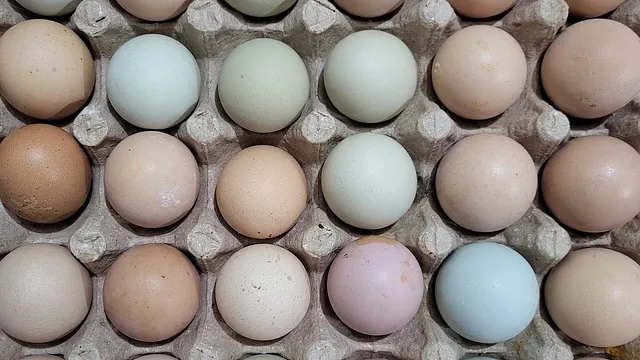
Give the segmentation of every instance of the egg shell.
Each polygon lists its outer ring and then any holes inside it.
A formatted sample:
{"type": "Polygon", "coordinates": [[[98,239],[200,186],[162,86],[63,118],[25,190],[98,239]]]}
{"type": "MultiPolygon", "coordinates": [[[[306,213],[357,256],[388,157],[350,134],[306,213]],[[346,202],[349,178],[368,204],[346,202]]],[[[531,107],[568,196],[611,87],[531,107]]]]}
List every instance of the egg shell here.
{"type": "Polygon", "coordinates": [[[333,309],[342,322],[352,329],[364,334],[378,336],[390,334],[401,329],[409,323],[418,311],[422,302],[425,286],[420,265],[412,253],[402,244],[389,238],[378,236],[367,236],[350,243],[340,251],[332,263],[327,278],[327,286],[328,296],[333,309]]]}
{"type": "Polygon", "coordinates": [[[448,0],[450,4],[455,10],[455,11],[464,16],[472,18],[486,18],[498,15],[513,7],[517,0],[448,0]]]}
{"type": "Polygon", "coordinates": [[[119,5],[132,15],[143,20],[158,22],[172,19],[182,14],[193,0],[116,0],[119,5]]]}
{"type": "Polygon", "coordinates": [[[586,136],[571,141],[555,152],[544,167],[541,183],[542,194],[547,205],[556,218],[566,225],[578,230],[591,233],[608,231],[623,225],[632,219],[640,210],[640,154],[628,144],[616,138],[607,136],[586,136]]]}
{"type": "Polygon", "coordinates": [[[278,15],[290,9],[296,2],[296,0],[224,0],[228,5],[245,15],[256,17],[269,17],[278,15]]]}
{"type": "Polygon", "coordinates": [[[485,120],[499,115],[509,108],[520,96],[524,89],[527,77],[527,63],[524,52],[516,40],[505,31],[493,26],[477,25],[467,27],[456,32],[443,43],[433,60],[432,71],[432,78],[434,89],[439,99],[449,110],[462,117],[473,120],[485,120]]]}
{"type": "Polygon", "coordinates": [[[527,151],[516,141],[505,136],[493,134],[480,134],[463,138],[448,150],[438,166],[435,182],[437,199],[444,212],[457,224],[472,231],[489,232],[501,230],[515,223],[528,211],[535,196],[538,182],[536,167],[527,151]]]}
{"type": "Polygon", "coordinates": [[[195,316],[199,307],[200,293],[200,279],[197,269],[181,251],[167,244],[145,244],[130,249],[121,254],[110,267],[105,278],[103,292],[104,311],[116,330],[133,339],[148,342],[156,342],[168,339],[178,334],[186,328],[195,316]]]}
{"type": "Polygon", "coordinates": [[[248,130],[260,133],[268,133],[277,131],[286,127],[296,120],[308,100],[310,86],[308,73],[305,64],[298,54],[290,47],[284,43],[273,39],[262,38],[250,40],[236,47],[225,60],[220,70],[220,76],[218,82],[218,95],[225,111],[234,122],[248,130]]]}
{"type": "Polygon", "coordinates": [[[106,78],[108,99],[115,110],[126,121],[140,128],[157,130],[169,128],[181,122],[192,113],[199,100],[201,81],[198,63],[189,50],[179,42],[170,37],[157,34],[145,34],[129,40],[118,49],[110,60],[106,78]]]}
{"type": "Polygon", "coordinates": [[[176,358],[168,355],[158,354],[152,354],[148,355],[142,356],[136,359],[137,360],[179,360],[176,358]]]}
{"type": "Polygon", "coordinates": [[[0,93],[12,106],[25,115],[41,120],[51,121],[64,118],[78,111],[87,101],[92,93],[95,80],[94,62],[91,53],[80,37],[67,27],[49,20],[36,19],[23,21],[11,27],[0,38],[0,93]]]}
{"type": "Polygon", "coordinates": [[[61,338],[73,332],[83,321],[91,308],[93,293],[93,286],[89,272],[76,260],[68,249],[58,245],[40,243],[24,245],[12,251],[0,261],[0,329],[11,336],[28,343],[47,343],[61,338]]]}
{"type": "Polygon", "coordinates": [[[587,345],[599,347],[614,347],[626,344],[640,335],[640,265],[626,255],[612,250],[599,248],[589,248],[572,252],[551,270],[546,281],[544,291],[546,307],[554,322],[566,335],[587,345]]]}
{"type": "Polygon", "coordinates": [[[85,202],[91,190],[92,180],[91,167],[87,155],[71,134],[54,126],[45,124],[33,124],[14,130],[0,144],[0,202],[22,218],[32,222],[46,224],[55,223],[68,218],[78,211],[85,202]]]}
{"type": "Polygon", "coordinates": [[[569,7],[569,11],[570,15],[582,18],[589,18],[598,17],[613,11],[626,0],[565,0],[569,7]]]}
{"type": "Polygon", "coordinates": [[[235,230],[241,234],[256,239],[268,239],[281,235],[294,226],[307,204],[307,184],[304,172],[296,160],[285,151],[274,146],[262,145],[256,145],[242,150],[226,163],[221,172],[216,187],[216,203],[225,221],[235,230]]]}
{"type": "Polygon", "coordinates": [[[33,355],[31,356],[23,357],[22,360],[61,360],[61,358],[56,356],[50,355],[33,355]]]}
{"type": "Polygon", "coordinates": [[[216,306],[225,323],[238,334],[252,340],[263,341],[275,340],[291,332],[302,320],[306,314],[310,303],[310,284],[307,271],[298,258],[286,249],[270,244],[258,244],[245,247],[236,252],[225,262],[217,277],[214,293],[216,306]]]}
{"type": "Polygon", "coordinates": [[[385,15],[399,8],[404,2],[404,0],[335,0],[336,4],[343,10],[355,16],[366,18],[373,18],[385,15]]]}
{"type": "Polygon", "coordinates": [[[321,185],[324,198],[332,212],[348,225],[363,229],[379,229],[392,225],[408,211],[414,200],[417,189],[417,179],[416,170],[410,155],[398,142],[388,136],[371,133],[360,133],[346,138],[333,148],[326,159],[321,172],[321,185]]]}
{"type": "Polygon", "coordinates": [[[413,96],[417,87],[417,67],[415,59],[409,48],[398,38],[386,32],[375,30],[364,30],[349,35],[341,40],[331,51],[324,67],[324,85],[328,96],[332,104],[344,115],[353,120],[364,123],[379,123],[393,118],[403,110],[413,96]]]}
{"type": "Polygon", "coordinates": [[[73,12],[81,1],[82,0],[16,0],[17,3],[28,10],[36,14],[43,16],[54,17],[67,15],[73,12]]]}
{"type": "Polygon", "coordinates": [[[640,90],[640,38],[629,28],[618,22],[606,19],[593,19],[579,22],[569,27],[554,40],[545,53],[541,68],[542,84],[547,95],[557,108],[568,115],[585,119],[594,119],[608,115],[618,110],[631,101],[640,90]]]}
{"type": "Polygon", "coordinates": [[[463,337],[479,343],[495,343],[507,341],[520,333],[530,324],[538,309],[539,290],[536,275],[526,259],[515,251],[502,244],[487,242],[480,242],[466,245],[456,250],[444,262],[436,275],[435,288],[435,300],[440,314],[451,329],[463,337]]]}
{"type": "Polygon", "coordinates": [[[125,220],[135,225],[146,228],[161,228],[174,224],[185,216],[192,208],[197,198],[200,184],[200,175],[198,165],[191,151],[178,139],[167,134],[155,131],[146,131],[129,136],[119,143],[112,151],[107,160],[104,170],[105,195],[113,209],[125,220]]]}

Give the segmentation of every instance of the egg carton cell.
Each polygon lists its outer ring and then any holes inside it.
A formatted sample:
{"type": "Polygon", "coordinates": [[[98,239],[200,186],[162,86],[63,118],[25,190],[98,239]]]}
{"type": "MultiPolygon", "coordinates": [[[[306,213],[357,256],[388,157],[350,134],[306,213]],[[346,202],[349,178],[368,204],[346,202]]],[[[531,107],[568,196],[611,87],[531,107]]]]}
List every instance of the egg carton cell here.
{"type": "MultiPolygon", "coordinates": [[[[588,355],[623,360],[635,359],[640,348],[640,339],[618,348],[597,349],[582,345],[563,335],[548,316],[543,303],[526,331],[506,342],[491,345],[475,344],[453,333],[437,312],[433,292],[435,274],[446,257],[458,247],[476,241],[492,241],[508,245],[528,260],[542,285],[546,274],[571,250],[597,245],[618,250],[640,262],[639,217],[609,233],[587,235],[558,224],[538,193],[525,217],[503,230],[481,234],[462,229],[447,217],[436,199],[434,183],[437,164],[452,144],[467,136],[486,133],[506,135],[525,147],[539,171],[554,151],[571,138],[597,134],[611,134],[640,150],[640,97],[608,117],[586,122],[569,117],[553,107],[543,91],[539,75],[543,53],[556,36],[576,20],[569,17],[567,4],[561,0],[518,0],[512,8],[496,16],[481,20],[458,16],[447,0],[409,0],[386,16],[369,20],[349,15],[329,0],[298,0],[293,7],[274,17],[252,18],[244,16],[221,0],[194,0],[183,14],[172,20],[157,23],[138,20],[112,0],[83,0],[72,15],[57,20],[80,35],[95,58],[96,84],[89,101],[79,112],[54,124],[73,134],[92,160],[93,186],[84,208],[63,223],[37,226],[20,219],[0,205],[0,257],[28,243],[52,243],[67,247],[92,275],[93,302],[87,318],[75,331],[58,341],[40,345],[27,344],[0,332],[0,358],[9,360],[44,353],[61,356],[68,360],[109,360],[132,359],[151,353],[166,354],[184,360],[236,360],[255,354],[275,354],[289,360],[389,359],[458,360],[481,355],[504,360],[567,360],[588,355]],[[120,46],[136,36],[153,33],[167,35],[183,43],[195,57],[200,68],[202,85],[198,105],[185,121],[165,131],[188,145],[199,163],[201,186],[195,205],[186,217],[170,227],[153,230],[138,228],[121,219],[105,199],[104,168],[108,155],[126,137],[140,131],[121,118],[107,99],[106,73],[111,57],[120,46]],[[308,202],[297,223],[288,232],[267,241],[290,250],[308,270],[311,287],[311,304],[301,323],[285,337],[268,341],[253,341],[236,334],[224,321],[215,304],[214,289],[221,267],[236,250],[259,242],[238,234],[224,220],[215,202],[216,184],[225,163],[240,150],[256,144],[280,146],[301,164],[307,181],[308,202]],[[343,324],[331,309],[326,290],[326,272],[338,250],[359,237],[374,234],[397,239],[416,256],[422,268],[426,290],[419,312],[406,327],[388,336],[372,337],[355,333],[343,324]],[[118,333],[105,314],[101,295],[107,270],[117,257],[131,247],[148,243],[165,243],[179,248],[197,266],[201,281],[200,308],[189,326],[177,336],[158,343],[141,343],[118,333]],[[375,231],[363,231],[347,225],[332,213],[323,197],[319,175],[325,159],[336,144],[347,136],[368,131],[390,136],[403,145],[412,158],[418,175],[418,193],[410,209],[395,225],[375,231]],[[440,101],[432,85],[433,58],[441,44],[458,29],[480,24],[498,27],[513,36],[524,51],[527,67],[525,90],[504,113],[481,122],[465,120],[447,109],[440,101]],[[323,70],[331,49],[348,34],[371,29],[389,32],[403,41],[414,55],[418,68],[417,90],[402,113],[383,123],[364,125],[348,119],[333,106],[324,87],[323,70]],[[219,72],[225,58],[241,43],[263,37],[282,41],[301,55],[310,77],[310,96],[297,119],[289,126],[272,134],[257,134],[238,127],[224,111],[217,89],[219,72]]],[[[0,104],[0,140],[16,128],[36,122],[20,113],[3,100],[0,104]]],[[[8,27],[36,16],[11,0],[0,2],[0,36],[8,27]]],[[[640,0],[628,0],[607,17],[623,23],[640,35],[640,0]]]]}

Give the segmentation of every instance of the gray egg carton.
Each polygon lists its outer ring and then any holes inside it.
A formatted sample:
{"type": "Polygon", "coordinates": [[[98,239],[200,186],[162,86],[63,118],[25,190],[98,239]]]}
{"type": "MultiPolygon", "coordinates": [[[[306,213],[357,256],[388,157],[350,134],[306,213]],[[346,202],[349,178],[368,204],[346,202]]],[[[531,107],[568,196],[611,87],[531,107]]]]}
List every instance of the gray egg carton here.
{"type": "MultiPolygon", "coordinates": [[[[174,21],[155,23],[142,22],[125,13],[113,0],[84,0],[70,18],[61,20],[87,41],[96,59],[97,79],[94,93],[88,105],[73,118],[56,123],[73,134],[86,149],[93,163],[94,185],[88,204],[77,215],[63,223],[43,226],[26,223],[0,206],[0,256],[26,243],[48,242],[65,245],[93,273],[94,302],[86,321],[70,335],[54,343],[39,345],[21,343],[0,332],[0,359],[13,360],[28,355],[45,353],[63,356],[66,360],[129,360],[143,354],[166,353],[183,360],[238,360],[257,353],[278,354],[290,360],[325,360],[381,358],[392,360],[458,360],[481,354],[506,360],[571,360],[575,356],[594,354],[622,360],[640,360],[640,339],[619,348],[594,349],[569,340],[551,322],[541,301],[540,312],[524,332],[508,342],[491,345],[476,344],[456,336],[446,325],[435,308],[432,281],[437,268],[451,251],[466,243],[484,240],[505,243],[527,257],[540,279],[571,250],[594,245],[613,248],[640,260],[640,218],[608,234],[586,235],[566,229],[554,220],[539,198],[521,220],[506,230],[490,234],[477,234],[460,229],[443,215],[434,194],[433,175],[438,161],[453,143],[465,136],[480,133],[500,133],[515,139],[527,149],[538,167],[567,139],[594,134],[611,134],[640,149],[640,96],[615,114],[597,121],[570,120],[544,100],[538,75],[541,56],[554,37],[567,26],[567,5],[561,0],[521,0],[502,17],[484,21],[460,20],[446,0],[407,0],[400,10],[383,19],[365,21],[345,15],[328,0],[299,0],[291,11],[273,19],[248,19],[226,6],[222,0],[195,0],[184,14],[174,21]],[[194,209],[183,221],[166,229],[148,230],[130,226],[110,208],[104,196],[103,165],[114,145],[137,130],[118,117],[106,98],[105,74],[111,54],[131,37],[147,33],[161,33],[177,38],[194,53],[202,70],[203,88],[198,107],[186,121],[168,132],[185,142],[198,157],[203,185],[194,209]],[[240,149],[256,144],[272,144],[286,149],[304,166],[310,192],[308,205],[294,229],[271,242],[295,252],[309,270],[313,297],[306,318],[291,333],[276,341],[257,342],[240,337],[224,324],[212,301],[217,271],[234,250],[257,242],[239,235],[225,224],[216,207],[214,197],[216,181],[223,164],[240,149]],[[200,270],[203,287],[200,310],[187,330],[167,342],[148,344],[129,340],[114,329],[104,314],[101,292],[106,271],[117,256],[130,247],[145,243],[169,243],[189,254],[200,270]],[[383,338],[356,334],[341,323],[331,309],[324,286],[326,269],[341,247],[360,236],[374,233],[392,237],[407,245],[420,261],[428,290],[419,313],[406,328],[383,338]],[[392,227],[376,232],[361,231],[344,224],[329,211],[318,185],[318,174],[330,149],[345,136],[368,131],[389,135],[404,145],[416,163],[420,188],[411,210],[392,227]],[[445,37],[464,26],[483,23],[500,27],[514,36],[523,48],[528,60],[528,85],[519,100],[500,117],[478,123],[461,119],[440,106],[429,79],[430,62],[445,37]],[[323,88],[322,69],[332,47],[346,35],[365,28],[387,31],[401,38],[414,52],[419,70],[419,88],[406,109],[395,120],[367,127],[344,118],[330,103],[323,88]],[[275,38],[292,46],[305,60],[312,82],[310,98],[297,122],[281,132],[263,135],[242,130],[224,114],[216,93],[218,70],[229,52],[244,41],[259,37],[275,38]]],[[[0,34],[13,25],[32,16],[10,0],[0,0],[0,34]]],[[[640,0],[629,0],[610,16],[640,33],[640,0]]],[[[31,121],[4,103],[0,103],[0,138],[31,121]]]]}

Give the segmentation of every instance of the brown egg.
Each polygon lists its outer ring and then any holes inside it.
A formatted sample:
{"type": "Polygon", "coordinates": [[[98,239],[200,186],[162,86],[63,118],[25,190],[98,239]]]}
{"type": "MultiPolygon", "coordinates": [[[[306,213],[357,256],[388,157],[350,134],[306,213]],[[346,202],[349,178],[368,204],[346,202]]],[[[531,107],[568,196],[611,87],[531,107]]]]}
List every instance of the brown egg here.
{"type": "Polygon", "coordinates": [[[373,18],[385,15],[399,8],[404,2],[404,0],[335,0],[336,4],[342,9],[352,15],[365,18],[373,18]]]}
{"type": "Polygon", "coordinates": [[[623,0],[564,0],[569,6],[569,11],[570,15],[582,18],[591,18],[600,16],[613,11],[625,1],[623,0]]]}
{"type": "Polygon", "coordinates": [[[451,147],[440,162],[436,175],[436,191],[438,200],[445,213],[457,224],[469,230],[481,232],[490,232],[504,229],[519,220],[529,209],[537,190],[537,172],[533,161],[528,153],[519,143],[505,136],[492,134],[481,134],[466,137],[451,147]]]}
{"type": "Polygon", "coordinates": [[[71,134],[52,125],[33,124],[15,130],[0,143],[0,201],[9,209],[22,218],[33,222],[47,224],[61,221],[73,215],[85,202],[90,192],[92,175],[91,168],[87,155],[71,134]]]}
{"type": "Polygon", "coordinates": [[[117,0],[118,4],[129,13],[134,16],[144,20],[157,22],[172,19],[183,13],[193,0],[117,0]]]}
{"type": "Polygon", "coordinates": [[[474,18],[485,18],[495,16],[500,14],[511,8],[515,4],[516,0],[448,0],[455,11],[464,16],[474,18]]]}
{"type": "Polygon", "coordinates": [[[593,233],[608,231],[623,225],[632,219],[640,210],[640,155],[631,146],[620,140],[607,136],[586,136],[571,141],[559,150],[555,152],[544,167],[541,186],[542,194],[547,205],[556,218],[564,224],[577,230],[593,233]]]}
{"type": "Polygon", "coordinates": [[[449,110],[462,117],[473,120],[484,120],[501,114],[518,99],[524,88],[527,76],[527,63],[524,52],[516,40],[506,32],[494,26],[478,25],[468,27],[458,31],[446,40],[435,56],[432,67],[432,78],[434,89],[440,100],[449,110]]]}
{"type": "Polygon", "coordinates": [[[640,336],[640,265],[625,255],[611,250],[599,248],[590,248],[572,252],[555,267],[551,270],[545,285],[545,300],[548,311],[556,325],[568,336],[587,345],[599,347],[613,347],[625,344],[640,336]]]}
{"type": "Polygon", "coordinates": [[[306,180],[304,172],[296,160],[285,151],[273,146],[259,145],[244,149],[233,157],[222,169],[216,188],[216,198],[219,209],[226,222],[238,232],[246,236],[258,239],[267,239],[279,236],[289,230],[294,225],[306,206],[307,198],[306,180]]]}
{"type": "Polygon", "coordinates": [[[119,256],[109,269],[104,282],[103,295],[105,313],[115,328],[125,335],[136,340],[148,342],[163,341],[176,335],[185,329],[193,319],[199,307],[200,289],[200,280],[197,270],[188,258],[178,249],[166,244],[145,244],[130,249],[119,256]]]}
{"type": "Polygon", "coordinates": [[[55,120],[69,116],[78,111],[87,101],[92,93],[95,80],[94,62],[91,53],[79,36],[65,26],[49,20],[36,19],[21,22],[7,30],[0,38],[0,94],[17,110],[29,116],[42,120],[55,120]]]}
{"type": "Polygon", "coordinates": [[[547,95],[556,107],[567,114],[578,118],[593,119],[608,115],[623,107],[633,99],[640,89],[640,38],[630,29],[621,23],[604,19],[594,19],[579,22],[560,34],[549,47],[543,59],[541,70],[542,84],[547,95]]]}

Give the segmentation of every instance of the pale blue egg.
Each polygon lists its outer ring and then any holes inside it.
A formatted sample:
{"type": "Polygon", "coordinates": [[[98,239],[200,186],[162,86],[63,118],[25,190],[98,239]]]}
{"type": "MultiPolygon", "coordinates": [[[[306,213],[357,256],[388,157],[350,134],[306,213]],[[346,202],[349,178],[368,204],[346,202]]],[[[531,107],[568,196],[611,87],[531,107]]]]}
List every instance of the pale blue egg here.
{"type": "Polygon", "coordinates": [[[445,260],[436,277],[435,288],[436,304],[441,315],[450,328],[463,337],[479,343],[494,343],[506,341],[521,333],[529,324],[537,312],[539,299],[539,289],[536,276],[530,265],[520,254],[506,246],[498,243],[485,242],[469,244],[457,250],[445,260]]]}
{"type": "Polygon", "coordinates": [[[16,0],[16,2],[28,10],[36,14],[43,16],[49,16],[54,17],[67,15],[73,12],[82,0],[16,0]]]}

